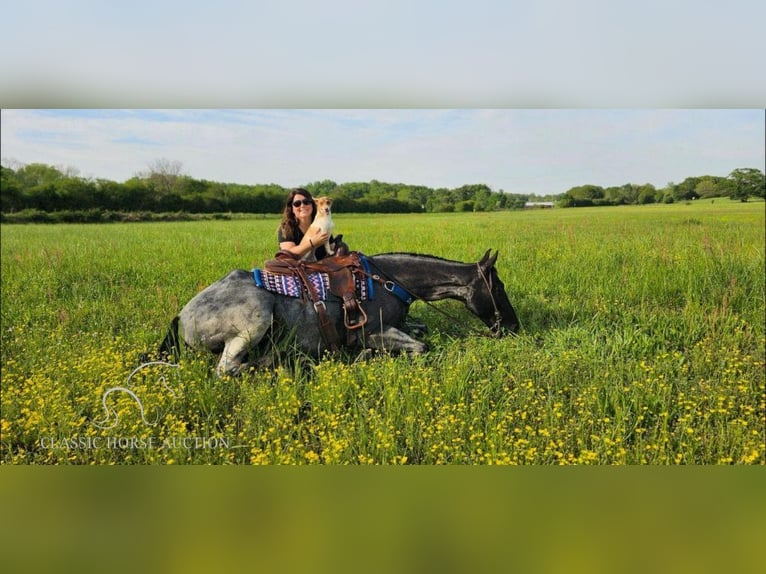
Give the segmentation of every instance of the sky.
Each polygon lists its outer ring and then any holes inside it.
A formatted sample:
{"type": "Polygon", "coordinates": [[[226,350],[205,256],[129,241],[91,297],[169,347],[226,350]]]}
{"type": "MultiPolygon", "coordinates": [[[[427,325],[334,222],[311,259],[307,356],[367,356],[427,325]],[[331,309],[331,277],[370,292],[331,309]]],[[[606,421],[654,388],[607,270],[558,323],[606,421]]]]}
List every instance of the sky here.
{"type": "Polygon", "coordinates": [[[495,191],[543,195],[563,193],[574,186],[588,184],[604,186],[651,183],[659,188],[690,176],[727,176],[733,169],[745,167],[765,168],[765,114],[763,110],[673,109],[468,109],[127,109],[3,109],[0,113],[2,161],[9,166],[38,162],[65,168],[74,167],[82,177],[126,181],[160,159],[180,162],[183,173],[197,179],[249,185],[275,183],[288,188],[328,179],[337,183],[378,181],[450,188],[483,182],[495,191]]]}

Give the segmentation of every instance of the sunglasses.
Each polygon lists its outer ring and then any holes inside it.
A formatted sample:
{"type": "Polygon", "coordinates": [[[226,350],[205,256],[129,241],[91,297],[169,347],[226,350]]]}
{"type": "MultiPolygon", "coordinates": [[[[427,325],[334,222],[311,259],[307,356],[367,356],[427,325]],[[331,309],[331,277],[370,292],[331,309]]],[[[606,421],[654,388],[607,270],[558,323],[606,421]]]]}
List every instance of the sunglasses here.
{"type": "Polygon", "coordinates": [[[292,206],[297,208],[301,206],[302,205],[306,206],[313,205],[313,201],[309,199],[304,199],[302,200],[296,200],[292,202],[292,206]]]}

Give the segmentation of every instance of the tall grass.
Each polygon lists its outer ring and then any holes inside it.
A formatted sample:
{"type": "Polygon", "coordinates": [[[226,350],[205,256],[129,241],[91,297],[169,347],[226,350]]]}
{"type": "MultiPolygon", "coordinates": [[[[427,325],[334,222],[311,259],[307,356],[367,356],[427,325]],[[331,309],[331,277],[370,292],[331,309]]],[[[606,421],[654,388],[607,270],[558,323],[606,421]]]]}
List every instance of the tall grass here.
{"type": "Polygon", "coordinates": [[[389,251],[424,252],[455,260],[476,261],[490,247],[499,251],[498,270],[524,328],[518,337],[486,338],[486,329],[457,302],[415,303],[410,313],[429,326],[430,352],[418,358],[343,354],[316,362],[297,355],[236,379],[214,379],[214,356],[184,356],[178,368],[160,365],[145,368],[128,380],[142,353],[158,345],[171,318],[194,294],[232,269],[259,266],[276,250],[276,219],[95,225],[2,225],[2,460],[7,463],[84,463],[639,464],[764,464],[764,299],[764,205],[717,201],[680,205],[465,214],[382,216],[335,214],[336,228],[353,248],[370,254],[389,251]],[[116,386],[128,387],[141,401],[145,417],[127,392],[103,393],[116,386]]]}

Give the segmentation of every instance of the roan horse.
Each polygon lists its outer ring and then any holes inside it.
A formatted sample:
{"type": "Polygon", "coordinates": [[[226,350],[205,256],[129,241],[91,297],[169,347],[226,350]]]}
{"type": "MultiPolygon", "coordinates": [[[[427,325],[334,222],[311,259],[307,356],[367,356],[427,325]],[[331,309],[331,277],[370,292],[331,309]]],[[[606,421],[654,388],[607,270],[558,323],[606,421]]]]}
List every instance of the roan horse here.
{"type": "MultiPolygon", "coordinates": [[[[360,302],[369,320],[362,329],[346,332],[340,302],[326,301],[327,313],[335,320],[337,331],[344,337],[347,346],[395,352],[420,353],[426,351],[426,345],[407,334],[404,325],[411,301],[419,299],[428,302],[449,298],[461,301],[498,336],[519,331],[519,322],[495,268],[497,253],[491,256],[489,249],[478,263],[462,263],[428,255],[405,253],[387,253],[367,257],[369,267],[381,284],[375,283],[374,298],[360,302]]],[[[273,293],[257,286],[250,271],[234,270],[193,297],[173,320],[167,336],[160,347],[160,354],[177,354],[179,339],[194,349],[204,349],[221,354],[216,370],[219,376],[237,374],[255,363],[253,356],[258,344],[270,330],[279,325],[293,328],[298,349],[310,355],[319,356],[325,351],[325,345],[320,332],[316,310],[311,303],[302,299],[273,293]]]]}

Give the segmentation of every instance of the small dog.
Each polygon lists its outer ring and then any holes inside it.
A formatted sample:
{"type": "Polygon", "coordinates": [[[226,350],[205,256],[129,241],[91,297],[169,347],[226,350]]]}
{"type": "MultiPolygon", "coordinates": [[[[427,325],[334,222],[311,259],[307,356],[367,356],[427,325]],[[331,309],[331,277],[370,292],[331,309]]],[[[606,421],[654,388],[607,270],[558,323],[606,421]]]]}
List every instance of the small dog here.
{"type": "MultiPolygon", "coordinates": [[[[324,196],[315,198],[315,202],[317,210],[316,215],[307,233],[312,231],[313,229],[317,229],[321,232],[332,234],[334,230],[334,224],[332,220],[331,207],[333,200],[329,197],[324,196]]],[[[328,255],[333,255],[335,251],[329,239],[324,245],[328,255]]],[[[310,250],[303,258],[303,260],[315,260],[314,251],[310,250]]]]}

